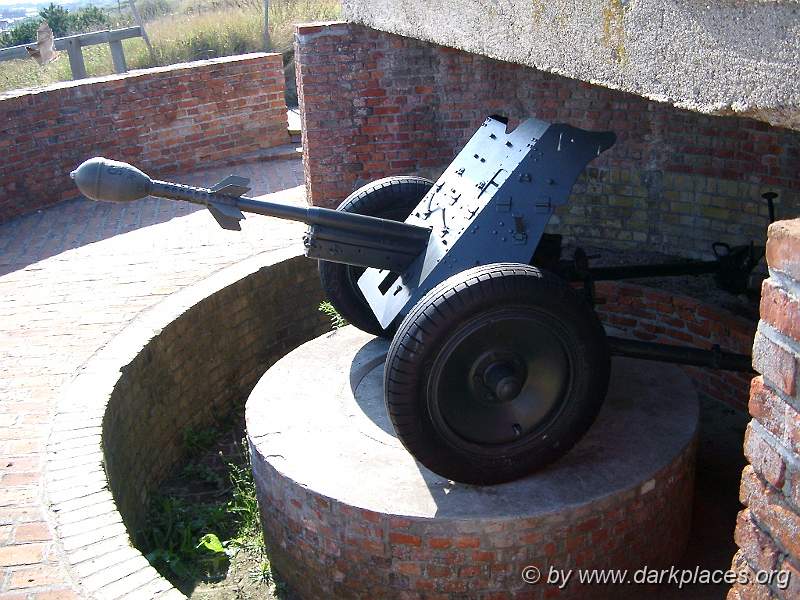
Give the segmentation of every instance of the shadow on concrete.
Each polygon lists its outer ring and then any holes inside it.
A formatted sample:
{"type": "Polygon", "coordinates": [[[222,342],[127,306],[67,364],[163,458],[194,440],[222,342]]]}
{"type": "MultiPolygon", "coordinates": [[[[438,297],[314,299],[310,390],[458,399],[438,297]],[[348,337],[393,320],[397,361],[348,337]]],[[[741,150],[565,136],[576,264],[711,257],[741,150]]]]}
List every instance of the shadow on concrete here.
{"type": "Polygon", "coordinates": [[[67,251],[121,234],[160,223],[201,210],[201,207],[152,198],[129,204],[93,202],[82,197],[66,201],[30,214],[18,217],[0,226],[0,276],[22,269],[32,264],[67,251]]]}
{"type": "MultiPolygon", "coordinates": [[[[197,205],[154,198],[148,198],[137,202],[121,204],[117,203],[94,202],[80,196],[32,213],[18,217],[0,225],[0,276],[22,269],[32,264],[67,251],[122,234],[182,217],[204,209],[197,205]]],[[[178,175],[169,178],[180,183],[209,187],[226,176],[233,173],[250,178],[252,189],[248,195],[257,196],[281,191],[302,185],[302,164],[299,159],[269,161],[222,167],[214,167],[187,175],[178,175]]]]}

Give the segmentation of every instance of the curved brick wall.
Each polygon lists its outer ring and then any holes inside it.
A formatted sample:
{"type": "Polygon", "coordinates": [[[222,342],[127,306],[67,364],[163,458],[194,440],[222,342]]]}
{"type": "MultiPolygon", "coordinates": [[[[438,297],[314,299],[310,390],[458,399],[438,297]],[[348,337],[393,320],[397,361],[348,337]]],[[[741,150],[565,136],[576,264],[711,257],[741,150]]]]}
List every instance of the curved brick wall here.
{"type": "Polygon", "coordinates": [[[529,585],[520,578],[524,568],[532,564],[546,574],[549,568],[664,568],[676,564],[683,553],[690,527],[699,405],[691,382],[673,365],[657,365],[654,372],[643,372],[639,361],[619,360],[612,371],[608,401],[589,433],[563,459],[531,477],[501,485],[485,487],[454,484],[417,464],[393,433],[383,402],[382,365],[388,344],[349,327],[308,342],[268,369],[247,400],[246,421],[256,487],[270,562],[291,588],[303,599],[466,598],[540,598],[607,599],[620,597],[618,587],[572,585],[560,591],[544,583],[529,585]]]}
{"type": "Polygon", "coordinates": [[[183,432],[188,428],[201,428],[214,423],[229,412],[232,406],[243,401],[266,368],[296,346],[328,330],[329,326],[317,309],[322,297],[315,261],[299,257],[266,267],[206,297],[164,327],[125,368],[109,399],[103,421],[103,446],[109,483],[121,514],[129,530],[141,526],[149,494],[183,458],[183,432]]]}
{"type": "MultiPolygon", "coordinates": [[[[716,343],[724,350],[744,354],[752,353],[756,324],[735,316],[724,310],[692,298],[633,284],[614,282],[600,282],[596,284],[597,312],[604,323],[627,332],[637,339],[709,349],[716,343]]],[[[751,374],[686,366],[684,369],[693,380],[699,391],[743,411],[747,410],[751,374]]]]}
{"type": "Polygon", "coordinates": [[[190,172],[212,162],[239,160],[246,155],[257,156],[258,152],[288,142],[282,59],[280,54],[250,54],[134,71],[119,75],[55,84],[39,90],[19,90],[0,94],[0,171],[4,179],[0,191],[0,222],[79,195],[68,175],[82,160],[99,155],[131,162],[146,170],[151,168],[162,174],[179,171],[190,172]]]}
{"type": "MultiPolygon", "coordinates": [[[[478,520],[454,524],[451,520],[392,516],[361,509],[318,494],[274,471],[259,454],[254,457],[265,538],[272,541],[269,558],[284,579],[293,583],[302,598],[427,598],[480,597],[507,600],[513,597],[536,598],[552,597],[553,586],[526,586],[519,578],[524,566],[533,565],[546,574],[549,566],[565,569],[585,567],[635,570],[645,565],[654,568],[669,568],[683,552],[691,524],[691,499],[693,494],[695,447],[694,441],[666,468],[656,474],[647,485],[647,494],[639,486],[581,507],[567,507],[558,513],[522,519],[478,520]]],[[[557,597],[581,599],[618,597],[618,590],[605,587],[572,585],[557,597]]]]}
{"type": "Polygon", "coordinates": [[[647,245],[649,249],[682,256],[710,256],[712,243],[719,240],[734,244],[766,239],[767,211],[760,194],[770,189],[780,193],[779,218],[790,218],[800,212],[800,134],[750,119],[701,115],[660,103],[523,66],[346,23],[299,26],[296,47],[298,91],[303,117],[303,137],[307,188],[313,204],[334,206],[361,182],[397,174],[438,175],[488,115],[498,111],[518,120],[528,115],[548,121],[562,121],[587,129],[616,131],[617,144],[591,164],[575,186],[570,202],[558,211],[549,228],[585,245],[625,248],[647,245]]]}
{"type": "Polygon", "coordinates": [[[59,404],[48,460],[52,464],[69,460],[77,467],[65,477],[47,482],[48,501],[58,506],[57,525],[69,562],[75,566],[77,579],[89,597],[102,586],[104,598],[122,596],[134,588],[142,599],[166,592],[169,598],[182,596],[131,546],[129,533],[142,526],[150,494],[183,458],[183,430],[211,425],[244,398],[266,368],[293,348],[329,329],[329,324],[317,308],[322,296],[315,263],[289,249],[255,257],[223,270],[203,282],[175,293],[136,320],[93,358],[66,391],[59,404]]]}

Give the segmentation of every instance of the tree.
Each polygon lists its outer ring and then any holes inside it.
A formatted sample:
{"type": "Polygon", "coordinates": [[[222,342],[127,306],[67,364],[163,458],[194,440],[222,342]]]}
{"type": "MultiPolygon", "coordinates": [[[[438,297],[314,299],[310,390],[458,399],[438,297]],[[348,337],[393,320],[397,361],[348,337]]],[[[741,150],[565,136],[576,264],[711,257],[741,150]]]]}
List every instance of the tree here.
{"type": "Polygon", "coordinates": [[[23,20],[10,30],[2,33],[0,36],[0,47],[7,47],[32,43],[36,42],[37,30],[41,20],[37,18],[23,20]]]}
{"type": "Polygon", "coordinates": [[[70,28],[71,33],[80,33],[94,31],[106,28],[109,24],[109,19],[106,13],[101,9],[93,5],[80,9],[75,13],[71,13],[72,21],[70,28]]]}
{"type": "Polygon", "coordinates": [[[47,21],[55,37],[62,37],[72,32],[72,26],[74,22],[74,16],[69,13],[69,11],[61,6],[51,3],[49,6],[39,11],[41,19],[47,21]]]}
{"type": "Polygon", "coordinates": [[[72,34],[89,32],[107,28],[110,23],[107,13],[95,6],[91,5],[72,13],[61,6],[51,3],[48,7],[41,9],[38,18],[30,19],[21,22],[9,31],[0,34],[0,47],[7,47],[25,44],[35,43],[37,39],[37,29],[42,21],[47,21],[54,34],[54,38],[72,34]]]}

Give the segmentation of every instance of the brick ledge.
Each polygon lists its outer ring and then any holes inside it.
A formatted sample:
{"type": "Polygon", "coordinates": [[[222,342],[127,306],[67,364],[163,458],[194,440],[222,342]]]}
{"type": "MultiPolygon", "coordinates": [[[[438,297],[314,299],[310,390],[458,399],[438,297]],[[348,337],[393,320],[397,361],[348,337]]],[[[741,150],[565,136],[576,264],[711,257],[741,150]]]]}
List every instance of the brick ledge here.
{"type": "Polygon", "coordinates": [[[173,294],[138,317],[90,359],[59,395],[52,431],[47,444],[44,492],[45,503],[50,509],[50,520],[56,532],[56,543],[69,565],[73,581],[85,598],[117,598],[135,590],[149,598],[179,599],[185,597],[156,571],[132,544],[109,485],[102,441],[102,423],[111,394],[125,369],[135,358],[163,329],[201,301],[265,267],[274,266],[300,255],[296,247],[265,252],[221,270],[204,280],[173,294]]]}

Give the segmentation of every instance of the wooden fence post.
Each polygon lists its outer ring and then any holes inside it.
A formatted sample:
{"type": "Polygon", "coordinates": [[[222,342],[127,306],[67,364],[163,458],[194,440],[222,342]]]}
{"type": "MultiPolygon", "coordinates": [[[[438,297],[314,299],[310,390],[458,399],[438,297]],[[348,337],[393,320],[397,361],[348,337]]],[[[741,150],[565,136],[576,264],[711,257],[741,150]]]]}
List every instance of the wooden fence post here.
{"type": "Polygon", "coordinates": [[[121,40],[111,40],[109,43],[114,69],[116,73],[123,73],[127,71],[127,67],[121,40]]]}
{"type": "Polygon", "coordinates": [[[72,73],[73,79],[79,79],[86,78],[87,74],[81,48],[81,43],[78,37],[67,39],[67,48],[68,56],[72,73]]]}
{"type": "MultiPolygon", "coordinates": [[[[128,71],[121,40],[142,36],[142,27],[130,27],[113,30],[105,30],[69,36],[55,39],[54,44],[56,50],[67,52],[73,79],[81,79],[87,77],[86,67],[82,53],[82,48],[98,44],[108,43],[111,51],[115,72],[122,73],[128,71]]],[[[16,46],[4,48],[0,48],[0,62],[10,60],[25,59],[30,56],[25,44],[16,46]]]]}

